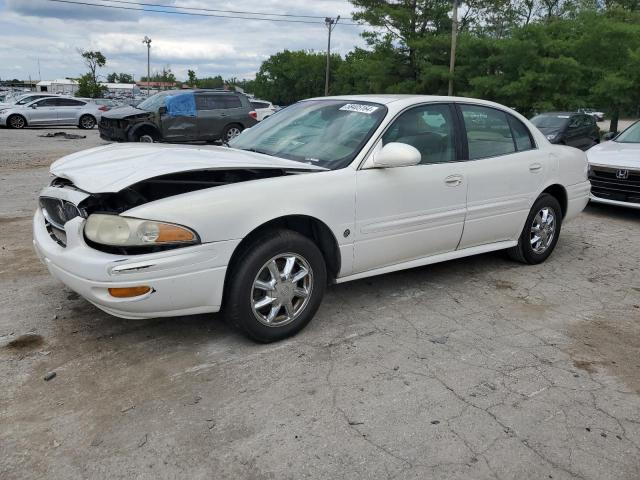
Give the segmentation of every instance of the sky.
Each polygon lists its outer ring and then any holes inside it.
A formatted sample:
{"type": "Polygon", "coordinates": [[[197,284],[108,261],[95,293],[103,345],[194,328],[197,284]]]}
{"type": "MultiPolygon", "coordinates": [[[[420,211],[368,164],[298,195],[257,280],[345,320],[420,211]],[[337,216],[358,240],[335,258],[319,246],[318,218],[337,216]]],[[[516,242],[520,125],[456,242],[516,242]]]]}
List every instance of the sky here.
{"type": "MultiPolygon", "coordinates": [[[[327,31],[322,19],[303,19],[321,24],[292,23],[166,14],[65,4],[48,0],[0,0],[0,79],[51,79],[78,76],[87,72],[76,49],[99,50],[107,57],[107,65],[99,71],[104,76],[111,72],[130,72],[137,79],[146,74],[146,46],[141,42],[145,35],[151,38],[151,70],[159,70],[169,64],[179,80],[186,80],[188,68],[195,70],[198,77],[220,75],[224,78],[253,78],[261,63],[271,55],[284,49],[326,51],[327,31]]],[[[349,17],[356,9],[346,0],[129,0],[135,2],[199,8],[316,16],[349,17]]],[[[364,28],[339,23],[332,35],[332,53],[345,54],[356,46],[365,46],[360,36],[364,28]]],[[[88,3],[138,8],[133,4],[106,0],[73,0],[88,3]]],[[[147,7],[165,11],[170,9],[159,7],[147,7]]]]}

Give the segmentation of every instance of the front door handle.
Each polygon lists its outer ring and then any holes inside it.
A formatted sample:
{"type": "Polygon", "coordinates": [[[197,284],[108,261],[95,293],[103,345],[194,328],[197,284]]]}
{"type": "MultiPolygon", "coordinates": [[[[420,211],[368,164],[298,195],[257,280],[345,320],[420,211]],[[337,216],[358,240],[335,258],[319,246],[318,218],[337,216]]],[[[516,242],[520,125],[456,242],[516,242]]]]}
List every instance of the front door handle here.
{"type": "Polygon", "coordinates": [[[534,163],[529,166],[529,168],[530,172],[535,173],[539,172],[542,168],[542,164],[538,163],[534,163]]]}
{"type": "Polygon", "coordinates": [[[446,177],[444,181],[447,186],[458,186],[462,184],[462,179],[463,179],[462,175],[451,175],[447,177],[446,177]]]}

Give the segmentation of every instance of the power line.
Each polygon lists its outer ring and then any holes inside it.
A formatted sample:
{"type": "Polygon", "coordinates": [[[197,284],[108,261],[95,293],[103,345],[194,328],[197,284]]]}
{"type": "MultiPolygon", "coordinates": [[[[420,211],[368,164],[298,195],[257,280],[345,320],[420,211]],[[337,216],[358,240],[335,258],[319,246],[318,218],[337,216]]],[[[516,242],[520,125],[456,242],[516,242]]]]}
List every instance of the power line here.
{"type": "MultiPolygon", "coordinates": [[[[268,18],[252,17],[233,15],[223,15],[208,13],[202,13],[179,11],[162,10],[147,8],[141,4],[142,8],[135,8],[127,6],[123,6],[100,4],[91,3],[77,0],[46,0],[51,2],[94,7],[144,12],[148,12],[188,16],[210,17],[236,19],[264,21],[290,23],[299,23],[320,25],[325,23],[319,21],[301,20],[278,18],[268,18]]],[[[343,23],[343,25],[358,26],[364,25],[357,23],[343,23]]],[[[175,8],[166,6],[164,8],[175,8]]],[[[256,15],[265,15],[261,14],[256,13],[256,15]]]]}
{"type": "MultiPolygon", "coordinates": [[[[163,4],[143,2],[137,2],[125,0],[97,0],[103,2],[104,2],[134,5],[140,6],[159,7],[180,10],[226,13],[268,16],[285,17],[306,18],[315,19],[320,19],[324,20],[325,16],[300,15],[296,14],[269,13],[261,12],[243,11],[207,8],[175,6],[163,4]]],[[[352,20],[351,18],[343,17],[347,20],[352,20]]]]}

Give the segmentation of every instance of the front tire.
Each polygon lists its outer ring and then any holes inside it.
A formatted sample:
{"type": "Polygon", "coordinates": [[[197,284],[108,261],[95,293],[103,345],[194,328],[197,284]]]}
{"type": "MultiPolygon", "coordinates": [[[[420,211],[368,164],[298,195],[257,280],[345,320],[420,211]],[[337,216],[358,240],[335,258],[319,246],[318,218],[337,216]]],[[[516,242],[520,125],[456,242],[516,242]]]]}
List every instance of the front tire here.
{"type": "Polygon", "coordinates": [[[11,128],[16,129],[20,129],[24,128],[27,124],[26,120],[23,116],[15,114],[10,116],[7,120],[7,125],[11,128]]]}
{"type": "Polygon", "coordinates": [[[507,250],[507,252],[512,259],[529,264],[538,264],[546,260],[552,253],[559,238],[562,220],[562,211],[559,203],[555,197],[545,193],[538,198],[532,207],[518,241],[518,245],[507,250]]]}
{"type": "Polygon", "coordinates": [[[225,296],[224,309],[226,318],[245,332],[253,340],[265,343],[281,340],[297,333],[308,324],[318,309],[325,291],[327,274],[325,261],[318,247],[308,238],[296,232],[288,230],[276,230],[267,233],[248,246],[234,263],[225,286],[225,296]]]}

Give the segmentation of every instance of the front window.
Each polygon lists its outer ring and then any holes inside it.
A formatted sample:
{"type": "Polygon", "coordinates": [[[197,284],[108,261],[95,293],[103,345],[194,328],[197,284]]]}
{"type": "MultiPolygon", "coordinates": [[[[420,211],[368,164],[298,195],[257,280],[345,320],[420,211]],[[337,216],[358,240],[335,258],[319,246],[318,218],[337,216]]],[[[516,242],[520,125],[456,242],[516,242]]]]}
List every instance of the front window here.
{"type": "Polygon", "coordinates": [[[300,102],[281,111],[275,116],[269,117],[231,141],[229,145],[234,148],[256,152],[312,164],[331,169],[343,168],[353,160],[380,124],[388,109],[383,105],[375,103],[355,100],[351,101],[337,100],[313,100],[300,102]]]}
{"type": "Polygon", "coordinates": [[[177,94],[182,92],[178,91],[173,91],[171,92],[164,92],[155,94],[138,104],[137,107],[139,109],[154,113],[158,111],[161,106],[165,106],[165,100],[167,96],[177,94]]]}
{"type": "Polygon", "coordinates": [[[640,143],[640,122],[636,122],[628,128],[621,133],[615,140],[616,142],[623,143],[640,143]]]}

